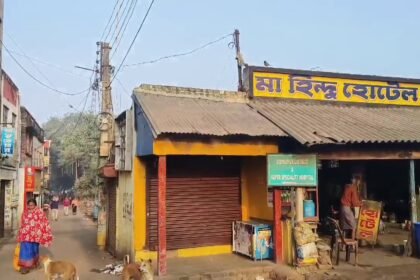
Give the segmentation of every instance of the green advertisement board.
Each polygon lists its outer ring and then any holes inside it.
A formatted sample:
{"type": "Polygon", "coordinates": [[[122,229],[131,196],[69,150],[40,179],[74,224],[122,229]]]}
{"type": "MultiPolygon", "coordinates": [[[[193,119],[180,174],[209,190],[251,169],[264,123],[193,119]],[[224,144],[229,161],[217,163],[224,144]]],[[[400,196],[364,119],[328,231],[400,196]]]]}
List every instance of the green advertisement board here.
{"type": "Polygon", "coordinates": [[[317,166],[317,160],[316,155],[310,154],[303,154],[299,155],[295,154],[273,154],[267,156],[268,187],[288,187],[292,186],[305,187],[313,187],[318,185],[317,166]]]}

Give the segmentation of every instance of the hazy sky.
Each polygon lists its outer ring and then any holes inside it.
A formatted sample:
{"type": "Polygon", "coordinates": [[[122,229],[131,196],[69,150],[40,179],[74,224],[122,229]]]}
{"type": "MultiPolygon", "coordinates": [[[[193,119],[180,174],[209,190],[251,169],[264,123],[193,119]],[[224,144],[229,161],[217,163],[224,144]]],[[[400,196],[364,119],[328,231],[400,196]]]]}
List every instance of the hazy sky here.
{"type": "MultiPolygon", "coordinates": [[[[363,74],[398,76],[420,78],[420,1],[350,0],[285,1],[211,0],[156,0],[155,5],[126,62],[135,63],[175,53],[187,51],[232,32],[237,27],[241,33],[241,45],[246,63],[260,65],[266,60],[276,67],[333,71],[363,74]]],[[[27,70],[43,82],[64,91],[75,92],[85,89],[89,86],[90,72],[75,69],[74,65],[91,67],[95,60],[96,43],[100,38],[116,0],[5,0],[5,26],[4,43],[27,70]],[[31,63],[22,53],[36,60],[31,63]],[[43,75],[36,70],[32,63],[36,65],[43,75]]],[[[131,102],[128,91],[143,83],[151,83],[223,89],[235,89],[237,84],[234,51],[228,47],[229,38],[192,55],[137,67],[126,68],[118,76],[125,89],[117,82],[113,85],[114,105],[116,113],[130,106],[131,102]]],[[[18,86],[23,98],[23,103],[41,123],[50,117],[64,114],[72,110],[69,104],[82,108],[85,96],[67,97],[53,92],[39,85],[26,75],[4,51],[3,56],[3,66],[18,86]]],[[[139,4],[123,39],[112,60],[112,64],[118,66],[142,19],[150,0],[138,0],[139,4]]],[[[91,106],[92,101],[89,97],[87,107],[91,106]]]]}

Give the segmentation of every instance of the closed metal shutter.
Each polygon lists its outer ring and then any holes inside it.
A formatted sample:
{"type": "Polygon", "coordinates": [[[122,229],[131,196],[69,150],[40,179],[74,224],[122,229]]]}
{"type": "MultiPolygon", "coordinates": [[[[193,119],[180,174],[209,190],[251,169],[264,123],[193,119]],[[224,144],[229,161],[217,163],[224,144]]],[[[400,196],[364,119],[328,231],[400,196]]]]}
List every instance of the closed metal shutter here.
{"type": "MultiPolygon", "coordinates": [[[[241,219],[240,182],[240,177],[183,177],[179,178],[167,178],[167,250],[215,245],[231,244],[232,236],[232,222],[241,219]]],[[[158,199],[157,197],[158,181],[155,177],[149,180],[148,193],[148,241],[149,249],[153,250],[157,250],[157,207],[158,199]]]]}
{"type": "Polygon", "coordinates": [[[116,252],[116,198],[117,192],[115,184],[113,184],[107,188],[108,194],[108,219],[107,240],[107,249],[111,254],[115,256],[116,252]]]}

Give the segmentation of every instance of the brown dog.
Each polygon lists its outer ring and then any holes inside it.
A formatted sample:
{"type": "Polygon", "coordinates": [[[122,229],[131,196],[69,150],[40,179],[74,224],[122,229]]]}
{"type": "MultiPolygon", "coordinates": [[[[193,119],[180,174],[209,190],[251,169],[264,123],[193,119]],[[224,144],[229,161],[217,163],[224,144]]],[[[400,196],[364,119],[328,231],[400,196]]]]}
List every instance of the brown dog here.
{"type": "Polygon", "coordinates": [[[153,280],[153,275],[152,261],[150,260],[146,261],[142,260],[141,261],[140,263],[132,263],[126,264],[122,272],[121,280],[153,280]]]}
{"type": "Polygon", "coordinates": [[[41,262],[44,266],[44,270],[46,277],[47,280],[51,280],[56,278],[55,277],[58,275],[62,277],[61,279],[66,280],[78,280],[79,278],[77,275],[76,269],[74,265],[72,263],[63,261],[53,261],[48,257],[41,257],[40,260],[41,262]]]}

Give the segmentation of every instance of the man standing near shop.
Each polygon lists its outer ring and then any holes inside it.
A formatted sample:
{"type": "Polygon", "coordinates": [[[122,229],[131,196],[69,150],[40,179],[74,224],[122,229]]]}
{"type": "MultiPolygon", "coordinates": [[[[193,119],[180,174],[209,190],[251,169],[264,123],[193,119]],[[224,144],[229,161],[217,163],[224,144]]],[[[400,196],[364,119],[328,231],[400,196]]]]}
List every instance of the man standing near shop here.
{"type": "Polygon", "coordinates": [[[346,232],[351,232],[351,238],[355,238],[356,220],[354,212],[356,207],[360,207],[361,203],[359,195],[358,188],[361,182],[360,176],[353,176],[351,184],[345,185],[343,194],[341,198],[340,221],[340,225],[342,229],[346,232]]]}

